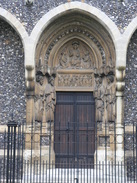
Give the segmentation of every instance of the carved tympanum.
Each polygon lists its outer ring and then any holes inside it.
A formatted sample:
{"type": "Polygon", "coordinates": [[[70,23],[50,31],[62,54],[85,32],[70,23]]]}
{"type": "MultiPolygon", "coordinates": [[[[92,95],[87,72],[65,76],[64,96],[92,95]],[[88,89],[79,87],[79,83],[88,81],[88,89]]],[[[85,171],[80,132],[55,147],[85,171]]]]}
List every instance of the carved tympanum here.
{"type": "Polygon", "coordinates": [[[75,40],[76,41],[72,41],[65,46],[65,48],[63,48],[60,54],[59,59],[59,68],[64,69],[81,69],[79,68],[84,69],[93,69],[95,64],[94,63],[92,59],[91,55],[87,47],[88,46],[85,46],[82,42],[75,40]]]}
{"type": "Polygon", "coordinates": [[[92,87],[93,83],[92,85],[93,81],[92,74],[59,74],[58,77],[58,86],[61,87],[92,87]]]}

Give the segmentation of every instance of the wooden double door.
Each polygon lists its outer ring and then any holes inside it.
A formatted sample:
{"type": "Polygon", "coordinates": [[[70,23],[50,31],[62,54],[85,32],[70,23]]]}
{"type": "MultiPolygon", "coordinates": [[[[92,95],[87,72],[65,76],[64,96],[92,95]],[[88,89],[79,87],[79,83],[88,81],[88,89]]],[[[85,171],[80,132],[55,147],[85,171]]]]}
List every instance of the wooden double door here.
{"type": "Polygon", "coordinates": [[[57,97],[55,113],[54,137],[54,143],[55,157],[56,167],[65,168],[85,167],[86,166],[93,167],[94,163],[95,141],[95,104],[94,100],[93,93],[89,92],[77,92],[79,93],[71,92],[57,92],[57,97]]]}

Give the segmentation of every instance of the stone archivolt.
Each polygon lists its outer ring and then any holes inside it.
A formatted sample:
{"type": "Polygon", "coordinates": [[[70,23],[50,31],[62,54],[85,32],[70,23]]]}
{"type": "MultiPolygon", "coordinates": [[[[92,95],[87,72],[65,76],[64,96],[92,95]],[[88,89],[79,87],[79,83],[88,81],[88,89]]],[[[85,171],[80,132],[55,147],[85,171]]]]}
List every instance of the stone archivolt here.
{"type": "Polygon", "coordinates": [[[77,33],[83,35],[93,42],[98,48],[101,54],[102,59],[104,64],[105,64],[106,60],[105,51],[101,44],[96,38],[96,37],[91,34],[91,33],[86,30],[79,27],[73,27],[66,29],[66,30],[57,36],[48,47],[44,58],[46,64],[47,62],[49,59],[49,58],[51,51],[53,48],[64,36],[71,35],[73,36],[74,33],[77,33]]]}

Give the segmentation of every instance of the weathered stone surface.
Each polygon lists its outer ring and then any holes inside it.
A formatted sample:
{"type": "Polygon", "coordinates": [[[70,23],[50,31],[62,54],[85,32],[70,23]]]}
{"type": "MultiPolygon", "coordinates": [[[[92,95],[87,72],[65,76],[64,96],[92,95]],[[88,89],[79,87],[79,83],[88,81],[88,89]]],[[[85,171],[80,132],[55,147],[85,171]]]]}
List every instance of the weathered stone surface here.
{"type": "Polygon", "coordinates": [[[10,119],[11,114],[13,113],[13,119],[17,122],[21,123],[21,122],[25,121],[25,112],[26,114],[25,105],[25,76],[24,63],[24,59],[23,46],[19,37],[12,27],[10,26],[5,22],[1,20],[0,21],[0,124],[6,124],[10,119]]]}

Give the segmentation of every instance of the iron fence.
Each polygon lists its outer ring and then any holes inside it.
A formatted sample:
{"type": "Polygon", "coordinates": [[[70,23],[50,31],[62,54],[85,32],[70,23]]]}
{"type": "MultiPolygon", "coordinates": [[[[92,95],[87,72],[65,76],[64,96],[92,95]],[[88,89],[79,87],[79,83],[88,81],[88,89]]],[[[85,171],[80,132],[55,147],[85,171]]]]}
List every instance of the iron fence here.
{"type": "MultiPolygon", "coordinates": [[[[136,183],[137,177],[137,158],[136,154],[137,150],[136,142],[137,136],[137,129],[136,124],[131,124],[129,130],[129,126],[124,125],[122,134],[117,131],[116,124],[110,123],[111,128],[111,132],[108,133],[108,125],[104,126],[105,131],[102,137],[99,133],[100,129],[99,124],[101,123],[96,122],[95,130],[93,134],[93,132],[90,127],[91,126],[86,125],[84,129],[83,136],[85,140],[82,142],[90,146],[89,142],[94,133],[94,139],[95,144],[94,159],[92,162],[87,150],[85,155],[81,161],[81,156],[77,156],[73,158],[70,156],[65,157],[61,149],[57,148],[57,154],[59,153],[60,157],[63,157],[58,161],[56,161],[57,157],[54,153],[54,157],[52,152],[56,145],[59,147],[59,145],[63,146],[71,148],[69,142],[77,143],[78,138],[73,139],[69,138],[72,132],[70,128],[72,124],[66,123],[67,130],[64,131],[66,138],[59,137],[61,128],[58,128],[57,135],[60,140],[58,143],[57,138],[52,138],[52,123],[48,126],[49,132],[43,132],[44,126],[39,126],[39,130],[34,129],[33,126],[29,127],[29,132],[27,129],[26,124],[18,125],[13,122],[8,124],[7,130],[1,135],[0,158],[0,183],[15,183],[13,182],[21,183],[67,183],[71,182],[72,183],[101,183],[122,183],[131,182],[136,183]],[[119,152],[123,152],[122,160],[118,159],[119,152]],[[124,148],[120,151],[117,150],[119,146],[124,148]],[[119,140],[119,135],[124,141],[119,140]],[[110,147],[112,147],[114,151],[110,151],[110,147]],[[90,132],[92,135],[88,135],[88,132],[90,132]],[[104,157],[101,161],[100,157],[104,157]]],[[[71,150],[63,152],[68,153],[66,155],[70,155],[71,150]]],[[[87,147],[86,145],[83,147],[87,147]]]]}
{"type": "Polygon", "coordinates": [[[20,162],[21,163],[23,168],[22,170],[24,171],[18,172],[20,171],[16,169],[15,174],[15,178],[13,178],[13,176],[7,178],[5,175],[6,169],[4,171],[3,166],[4,166],[3,162],[1,162],[0,181],[2,183],[14,182],[23,183],[127,183],[136,182],[136,166],[135,162],[134,165],[129,163],[125,166],[126,165],[122,162],[117,162],[116,164],[112,162],[107,162],[107,164],[104,162],[99,162],[98,164],[94,164],[94,169],[88,167],[93,166],[90,164],[86,165],[81,164],[78,169],[73,166],[73,162],[70,166],[71,167],[72,166],[74,168],[65,168],[66,166],[66,162],[64,163],[62,162],[60,166],[63,168],[56,168],[56,166],[54,163],[48,164],[48,162],[44,162],[44,161],[40,164],[38,160],[34,160],[32,164],[29,160],[24,160],[26,161],[20,162]]]}

